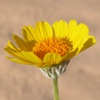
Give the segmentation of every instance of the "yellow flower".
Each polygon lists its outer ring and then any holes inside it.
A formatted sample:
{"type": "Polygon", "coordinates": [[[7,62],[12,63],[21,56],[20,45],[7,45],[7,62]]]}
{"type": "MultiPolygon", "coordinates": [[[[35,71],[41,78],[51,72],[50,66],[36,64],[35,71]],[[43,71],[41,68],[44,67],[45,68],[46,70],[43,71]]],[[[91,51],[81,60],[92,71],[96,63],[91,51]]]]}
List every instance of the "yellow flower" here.
{"type": "Polygon", "coordinates": [[[40,68],[49,67],[60,63],[63,61],[69,60],[70,59],[91,46],[96,43],[96,41],[94,37],[90,35],[89,36],[89,31],[88,27],[84,24],[83,23],[79,24],[74,20],[72,20],[68,23],[62,20],[58,21],[57,21],[51,26],[46,22],[37,22],[35,26],[36,27],[28,26],[24,26],[23,29],[23,35],[24,39],[22,39],[16,35],[13,35],[12,37],[16,43],[17,45],[16,47],[10,40],[5,48],[6,51],[14,57],[6,57],[12,61],[19,63],[26,64],[34,65],[40,68]]]}

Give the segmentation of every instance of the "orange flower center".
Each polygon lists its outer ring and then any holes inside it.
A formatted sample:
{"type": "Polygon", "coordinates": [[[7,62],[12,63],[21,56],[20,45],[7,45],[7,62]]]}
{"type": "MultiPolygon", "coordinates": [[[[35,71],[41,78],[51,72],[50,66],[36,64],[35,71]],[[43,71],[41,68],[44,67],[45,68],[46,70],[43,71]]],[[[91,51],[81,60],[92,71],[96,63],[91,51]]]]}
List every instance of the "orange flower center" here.
{"type": "Polygon", "coordinates": [[[70,42],[66,40],[62,39],[51,38],[46,40],[45,40],[35,44],[35,46],[33,48],[32,52],[38,56],[39,58],[43,59],[44,55],[51,52],[59,54],[62,56],[64,56],[70,49],[71,51],[72,46],[70,42]]]}

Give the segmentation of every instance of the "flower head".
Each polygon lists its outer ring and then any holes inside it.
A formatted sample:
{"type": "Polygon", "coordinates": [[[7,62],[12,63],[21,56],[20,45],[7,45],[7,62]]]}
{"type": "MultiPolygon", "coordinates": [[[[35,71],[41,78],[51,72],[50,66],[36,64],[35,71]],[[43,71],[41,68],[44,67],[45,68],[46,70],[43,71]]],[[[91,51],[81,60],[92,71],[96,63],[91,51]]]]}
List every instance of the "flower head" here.
{"type": "Polygon", "coordinates": [[[8,53],[12,55],[12,57],[6,57],[9,59],[13,61],[18,63],[34,65],[40,68],[48,67],[59,64],[62,62],[70,59],[91,46],[96,43],[96,41],[94,37],[90,35],[89,36],[89,31],[88,27],[84,24],[83,23],[79,24],[74,20],[72,20],[68,23],[62,20],[58,21],[57,21],[51,26],[49,23],[45,22],[40,22],[36,23],[35,27],[31,26],[24,26],[23,29],[23,35],[24,39],[22,39],[16,35],[14,35],[12,36],[15,41],[17,45],[16,47],[11,41],[9,41],[7,47],[6,45],[5,49],[8,53]]]}

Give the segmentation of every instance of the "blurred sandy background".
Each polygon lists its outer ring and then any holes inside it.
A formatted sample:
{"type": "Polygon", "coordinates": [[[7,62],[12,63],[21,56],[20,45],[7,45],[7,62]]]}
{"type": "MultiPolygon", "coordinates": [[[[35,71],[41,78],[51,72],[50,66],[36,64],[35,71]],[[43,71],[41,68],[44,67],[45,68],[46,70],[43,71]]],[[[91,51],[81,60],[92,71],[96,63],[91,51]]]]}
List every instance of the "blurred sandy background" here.
{"type": "Polygon", "coordinates": [[[7,43],[8,40],[12,40],[11,37],[12,33],[16,33],[17,35],[21,36],[21,30],[24,25],[33,25],[38,21],[47,21],[51,23],[51,25],[54,21],[62,19],[66,21],[68,21],[71,19],[76,19],[79,23],[82,22],[86,23],[90,29],[90,33],[95,36],[97,40],[97,44],[90,48],[85,51],[79,55],[72,59],[67,69],[66,73],[65,73],[59,77],[59,84],[60,100],[100,100],[100,0],[0,0],[0,100],[53,100],[53,96],[52,83],[51,79],[48,79],[42,75],[42,74],[38,68],[24,65],[22,65],[11,62],[4,57],[8,55],[3,49],[3,48],[7,43]]]}

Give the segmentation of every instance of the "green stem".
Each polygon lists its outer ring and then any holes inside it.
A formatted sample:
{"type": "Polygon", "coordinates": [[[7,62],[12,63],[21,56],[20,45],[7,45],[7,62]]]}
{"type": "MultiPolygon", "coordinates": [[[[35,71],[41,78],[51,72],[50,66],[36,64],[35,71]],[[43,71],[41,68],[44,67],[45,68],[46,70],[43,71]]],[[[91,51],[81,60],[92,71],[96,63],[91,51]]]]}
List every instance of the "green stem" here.
{"type": "Polygon", "coordinates": [[[54,93],[54,100],[59,100],[59,96],[58,85],[58,77],[57,77],[53,79],[53,83],[54,93]]]}

